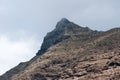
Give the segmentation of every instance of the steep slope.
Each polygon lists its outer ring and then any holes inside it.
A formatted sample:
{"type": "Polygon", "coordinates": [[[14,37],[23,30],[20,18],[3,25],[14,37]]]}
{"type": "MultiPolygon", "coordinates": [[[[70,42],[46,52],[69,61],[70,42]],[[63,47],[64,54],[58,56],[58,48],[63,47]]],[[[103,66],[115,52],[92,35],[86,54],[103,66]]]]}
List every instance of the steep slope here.
{"type": "Polygon", "coordinates": [[[71,22],[66,19],[62,19],[56,26],[55,30],[47,34],[42,45],[41,49],[37,54],[31,61],[21,64],[14,68],[13,68],[11,72],[9,70],[7,73],[0,77],[0,80],[119,80],[120,78],[120,28],[111,29],[111,30],[104,32],[102,32],[94,31],[88,28],[81,27],[71,22]]]}

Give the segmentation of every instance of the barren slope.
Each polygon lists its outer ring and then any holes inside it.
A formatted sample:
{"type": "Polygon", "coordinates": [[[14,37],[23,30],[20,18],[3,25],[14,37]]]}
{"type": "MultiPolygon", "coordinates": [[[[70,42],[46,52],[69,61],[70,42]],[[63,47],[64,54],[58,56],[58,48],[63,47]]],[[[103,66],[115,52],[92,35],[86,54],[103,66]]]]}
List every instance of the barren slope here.
{"type": "MultiPolygon", "coordinates": [[[[120,78],[120,28],[111,29],[111,30],[104,32],[100,32],[91,30],[88,28],[84,28],[77,25],[77,26],[78,27],[74,28],[74,24],[76,27],[76,24],[69,22],[69,26],[67,26],[68,29],[64,28],[61,28],[64,30],[61,34],[61,32],[55,36],[53,36],[57,34],[53,34],[58,27],[47,35],[49,37],[46,37],[43,43],[45,50],[43,48],[43,54],[42,52],[38,52],[38,53],[31,61],[21,64],[12,70],[12,71],[5,74],[0,78],[0,80],[119,80],[120,78]],[[45,45],[47,41],[47,48],[45,45]],[[72,23],[72,30],[70,26],[71,26],[72,23]],[[61,39],[60,41],[57,40],[61,39]],[[67,38],[66,35],[66,33],[67,34],[67,38]],[[49,40],[53,39],[52,40],[52,41],[49,40]],[[51,42],[50,44],[48,43],[51,42]],[[66,32],[67,29],[67,33],[66,32]]],[[[65,21],[65,25],[63,26],[66,26],[66,19],[62,20],[62,25],[65,21]]]]}

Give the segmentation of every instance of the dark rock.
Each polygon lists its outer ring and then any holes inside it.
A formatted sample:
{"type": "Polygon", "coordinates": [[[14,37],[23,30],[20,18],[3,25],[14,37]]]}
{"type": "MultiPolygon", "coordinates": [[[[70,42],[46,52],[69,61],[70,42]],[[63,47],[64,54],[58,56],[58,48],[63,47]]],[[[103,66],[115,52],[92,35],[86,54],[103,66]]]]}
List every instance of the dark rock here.
{"type": "Polygon", "coordinates": [[[112,66],[120,66],[120,63],[118,62],[117,62],[113,61],[115,62],[111,62],[107,65],[112,66]]]}
{"type": "Polygon", "coordinates": [[[52,79],[53,80],[57,79],[61,76],[57,74],[47,74],[46,77],[48,77],[52,79]]]}
{"type": "Polygon", "coordinates": [[[33,79],[31,80],[47,80],[44,75],[37,73],[33,76],[33,79]]]}

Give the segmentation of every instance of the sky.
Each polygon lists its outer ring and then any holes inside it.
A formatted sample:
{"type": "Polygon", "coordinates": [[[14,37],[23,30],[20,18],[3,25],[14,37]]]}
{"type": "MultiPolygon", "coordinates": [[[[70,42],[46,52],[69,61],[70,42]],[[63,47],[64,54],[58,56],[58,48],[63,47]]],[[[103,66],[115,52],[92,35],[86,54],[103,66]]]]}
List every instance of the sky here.
{"type": "Polygon", "coordinates": [[[30,60],[37,52],[40,48],[41,44],[46,33],[51,31],[51,30],[55,28],[56,23],[62,18],[66,18],[75,23],[81,26],[85,27],[89,27],[94,30],[108,30],[115,27],[119,27],[120,25],[120,4],[119,6],[120,1],[118,0],[0,0],[0,75],[4,73],[8,70],[22,62],[30,60]]]}

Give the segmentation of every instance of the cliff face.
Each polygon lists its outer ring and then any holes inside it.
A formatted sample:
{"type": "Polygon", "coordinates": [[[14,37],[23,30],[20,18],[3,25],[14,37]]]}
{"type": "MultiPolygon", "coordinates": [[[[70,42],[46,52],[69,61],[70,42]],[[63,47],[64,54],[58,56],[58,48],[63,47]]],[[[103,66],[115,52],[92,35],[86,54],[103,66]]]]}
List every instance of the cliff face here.
{"type": "Polygon", "coordinates": [[[40,49],[35,57],[29,61],[25,63],[22,63],[17,66],[6,73],[0,77],[0,80],[119,80],[120,78],[120,28],[115,28],[105,32],[102,32],[94,31],[86,27],[82,27],[77,25],[72,22],[68,21],[67,19],[63,18],[62,20],[58,22],[55,29],[47,34],[40,49]]]}

